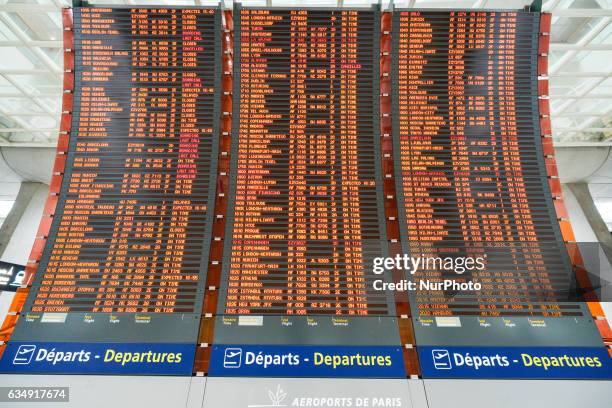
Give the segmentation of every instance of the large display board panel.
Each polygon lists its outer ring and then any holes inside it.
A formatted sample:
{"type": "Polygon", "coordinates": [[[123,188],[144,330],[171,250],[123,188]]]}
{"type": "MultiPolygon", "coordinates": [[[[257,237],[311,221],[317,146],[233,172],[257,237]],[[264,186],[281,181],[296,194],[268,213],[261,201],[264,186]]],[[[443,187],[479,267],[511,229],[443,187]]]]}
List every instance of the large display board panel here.
{"type": "Polygon", "coordinates": [[[537,74],[539,13],[517,11],[457,11],[397,10],[394,14],[392,55],[394,144],[396,184],[403,251],[414,256],[478,256],[486,258],[484,270],[458,275],[453,271],[433,270],[416,274],[413,279],[475,281],[483,284],[482,291],[417,291],[411,297],[414,329],[418,345],[458,345],[601,346],[601,340],[585,305],[568,301],[574,289],[572,268],[560,234],[547,181],[539,129],[537,74]]]}
{"type": "Polygon", "coordinates": [[[217,37],[220,27],[220,13],[218,9],[142,8],[74,8],[75,85],[70,143],[62,188],[48,241],[29,297],[12,337],[14,341],[164,343],[196,343],[208,257],[218,142],[217,129],[220,48],[217,37]]]}
{"type": "MultiPolygon", "coordinates": [[[[307,9],[237,8],[233,10],[198,8],[79,8],[65,11],[66,71],[62,126],[57,161],[49,199],[36,245],[26,275],[38,270],[15,329],[7,318],[0,341],[12,331],[8,346],[0,345],[0,371],[35,373],[156,374],[249,377],[345,377],[400,378],[413,374],[431,378],[611,378],[611,364],[588,307],[575,299],[574,272],[562,239],[572,236],[556,220],[551,194],[560,198],[560,185],[549,179],[553,146],[539,139],[549,127],[540,116],[538,71],[543,73],[540,13],[508,11],[450,11],[311,8],[307,9]],[[432,268],[422,265],[414,276],[386,263],[406,254],[425,260],[481,258],[485,268],[432,268]],[[483,290],[387,289],[406,277],[405,282],[480,282],[483,290]]],[[[18,308],[22,306],[29,289],[20,289],[18,308]]]]}
{"type": "Polygon", "coordinates": [[[371,258],[387,253],[378,129],[378,40],[379,12],[373,10],[327,9],[290,10],[236,8],[234,15],[234,119],[232,142],[229,203],[221,288],[214,343],[288,344],[399,344],[392,297],[372,290],[371,258]]]}

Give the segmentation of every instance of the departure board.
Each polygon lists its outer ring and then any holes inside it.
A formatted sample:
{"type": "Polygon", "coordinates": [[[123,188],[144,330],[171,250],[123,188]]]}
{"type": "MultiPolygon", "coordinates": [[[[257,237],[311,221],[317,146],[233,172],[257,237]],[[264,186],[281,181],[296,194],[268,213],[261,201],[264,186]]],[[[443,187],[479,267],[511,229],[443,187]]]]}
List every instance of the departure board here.
{"type": "Polygon", "coordinates": [[[18,340],[77,341],[193,341],[197,336],[210,243],[218,145],[217,131],[219,64],[219,46],[216,36],[220,29],[220,15],[217,9],[143,8],[75,8],[74,12],[75,84],[70,143],[64,180],[48,243],[39,267],[34,285],[14,336],[18,340]]]}
{"type": "Polygon", "coordinates": [[[546,72],[550,15],[529,11],[396,10],[382,13],[379,5],[366,8],[244,8],[237,3],[232,11],[206,7],[130,8],[79,7],[63,10],[65,71],[61,129],[49,196],[24,280],[0,333],[0,372],[27,373],[204,375],[245,377],[496,378],[609,378],[609,360],[593,318],[603,316],[575,296],[578,278],[587,290],[579,254],[569,256],[564,243],[573,239],[561,198],[549,127],[546,72]],[[554,374],[541,364],[546,357],[558,359],[554,374]]]}
{"type": "Polygon", "coordinates": [[[234,105],[230,194],[218,320],[215,331],[216,342],[314,342],[357,341],[365,323],[389,329],[381,341],[393,341],[396,324],[389,316],[394,313],[392,301],[387,294],[372,290],[371,259],[386,252],[386,236],[382,198],[378,124],[378,39],[379,12],[371,10],[333,10],[319,9],[297,10],[238,8],[234,14],[235,34],[234,105]],[[248,322],[248,332],[240,327],[241,322],[248,322]]]}
{"type": "Polygon", "coordinates": [[[537,51],[540,14],[513,11],[432,11],[402,10],[393,14],[393,127],[396,186],[403,251],[417,257],[467,257],[483,259],[484,268],[465,273],[433,268],[415,273],[414,280],[442,281],[450,279],[458,283],[479,282],[482,290],[417,290],[412,297],[413,320],[418,341],[428,344],[516,343],[592,342],[596,337],[587,308],[580,304],[568,302],[573,286],[573,271],[560,234],[547,181],[540,137],[537,101],[537,51]],[[566,329],[569,321],[578,333],[572,340],[556,335],[566,329]],[[551,334],[542,337],[542,329],[551,334]]]}

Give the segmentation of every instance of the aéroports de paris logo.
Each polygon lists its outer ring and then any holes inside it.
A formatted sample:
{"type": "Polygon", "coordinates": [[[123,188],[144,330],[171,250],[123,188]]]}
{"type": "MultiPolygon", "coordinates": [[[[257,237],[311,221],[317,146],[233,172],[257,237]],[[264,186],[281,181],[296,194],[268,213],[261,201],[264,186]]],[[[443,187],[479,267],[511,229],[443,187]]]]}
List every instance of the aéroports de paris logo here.
{"type": "Polygon", "coordinates": [[[13,365],[26,365],[30,363],[34,354],[36,350],[36,345],[20,345],[13,359],[13,365]]]}
{"type": "Polygon", "coordinates": [[[449,351],[444,349],[432,349],[432,356],[434,367],[437,369],[452,369],[452,365],[449,351]]]}
{"type": "Polygon", "coordinates": [[[260,408],[281,407],[287,407],[287,405],[281,403],[286,399],[287,395],[283,390],[279,383],[276,388],[275,392],[268,390],[268,396],[272,404],[249,404],[246,408],[260,408]]]}
{"type": "Polygon", "coordinates": [[[242,348],[226,348],[224,354],[224,360],[223,364],[224,368],[238,368],[241,366],[242,358],[242,348]]]}

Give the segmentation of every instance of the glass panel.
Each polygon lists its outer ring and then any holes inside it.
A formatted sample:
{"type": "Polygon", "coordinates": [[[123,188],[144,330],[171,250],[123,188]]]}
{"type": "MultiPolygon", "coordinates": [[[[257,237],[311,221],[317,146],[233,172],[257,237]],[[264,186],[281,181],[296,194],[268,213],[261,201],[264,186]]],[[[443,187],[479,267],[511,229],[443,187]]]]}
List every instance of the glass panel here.
{"type": "Polygon", "coordinates": [[[582,95],[590,91],[598,83],[602,82],[602,78],[592,77],[594,78],[581,78],[577,80],[574,88],[574,94],[582,95]]]}
{"type": "Polygon", "coordinates": [[[555,143],[562,142],[607,142],[612,140],[610,136],[610,132],[595,132],[587,131],[577,132],[573,131],[567,132],[562,131],[554,132],[553,130],[553,135],[555,143]]]}
{"type": "Polygon", "coordinates": [[[553,115],[552,114],[551,118],[553,121],[553,128],[558,129],[564,128],[571,127],[574,125],[569,118],[565,117],[560,117],[553,115]]]}
{"type": "Polygon", "coordinates": [[[28,125],[28,128],[39,129],[52,129],[56,127],[57,123],[55,119],[49,116],[25,116],[19,118],[28,125]]]}
{"type": "Polygon", "coordinates": [[[593,96],[605,94],[606,95],[612,95],[612,78],[608,78],[600,84],[590,92],[590,95],[594,95],[593,96]]]}
{"type": "Polygon", "coordinates": [[[576,136],[577,138],[578,133],[574,132],[563,132],[555,131],[554,126],[553,128],[553,135],[554,141],[555,143],[560,142],[565,142],[576,141],[576,136]]]}
{"type": "Polygon", "coordinates": [[[589,125],[589,127],[598,128],[606,128],[607,126],[604,122],[602,118],[599,118],[593,122],[589,125]]]}
{"type": "MultiPolygon", "coordinates": [[[[343,2],[344,7],[369,7],[372,3],[373,5],[372,0],[344,0],[344,4],[343,2]]],[[[389,3],[384,3],[380,6],[384,7],[389,3]]]]}
{"type": "MultiPolygon", "coordinates": [[[[488,0],[483,8],[488,9],[522,9],[524,6],[529,4],[529,1],[517,0],[488,0]]],[[[472,2],[476,4],[476,1],[472,2]]]]}
{"type": "Polygon", "coordinates": [[[0,0],[0,4],[42,4],[46,5],[50,4],[54,4],[53,0],[0,0]]]}
{"type": "Polygon", "coordinates": [[[612,44],[612,25],[609,24],[606,28],[599,33],[591,42],[593,44],[612,44]]]}
{"type": "Polygon", "coordinates": [[[9,77],[20,85],[26,88],[30,92],[35,94],[39,93],[43,93],[57,92],[57,94],[61,94],[62,83],[60,79],[51,74],[39,74],[37,75],[9,75],[9,77]]]}
{"type": "Polygon", "coordinates": [[[551,98],[551,102],[550,105],[551,109],[553,112],[557,110],[564,105],[568,101],[564,99],[563,100],[559,99],[555,99],[551,98]]]}
{"type": "Polygon", "coordinates": [[[551,93],[556,94],[561,94],[565,95],[574,94],[581,95],[585,91],[601,80],[600,78],[577,77],[563,76],[554,76],[550,78],[551,93]]]}
{"type": "MultiPolygon", "coordinates": [[[[298,0],[272,0],[272,6],[277,7],[297,7],[304,6],[304,3],[298,0]]],[[[332,7],[337,6],[337,0],[316,0],[314,1],[309,1],[308,5],[312,7],[332,7]]],[[[250,1],[249,0],[248,4],[250,5],[254,2],[250,1]]],[[[244,2],[241,4],[245,4],[244,2]]]]}
{"type": "Polygon", "coordinates": [[[4,112],[9,113],[30,113],[43,112],[42,108],[41,108],[30,100],[29,98],[6,97],[2,97],[0,100],[0,108],[4,110],[4,112]]]}
{"type": "MultiPolygon", "coordinates": [[[[0,21],[0,38],[3,40],[8,40],[13,41],[17,40],[17,38],[10,30],[6,25],[5,23],[0,21]]],[[[4,14],[6,13],[1,13],[4,14]]]]}
{"type": "Polygon", "coordinates": [[[605,113],[609,109],[610,101],[605,99],[594,99],[589,98],[587,99],[581,99],[576,102],[571,104],[565,111],[565,113],[584,113],[593,115],[594,114],[599,115],[605,113]]]}
{"type": "Polygon", "coordinates": [[[601,6],[598,2],[598,0],[574,0],[568,3],[570,3],[567,8],[572,9],[578,8],[579,9],[597,9],[601,8],[601,6]]]}
{"type": "Polygon", "coordinates": [[[551,67],[555,65],[557,61],[558,61],[564,56],[567,51],[560,51],[556,50],[558,51],[551,51],[549,55],[549,67],[551,67]]]}
{"type": "Polygon", "coordinates": [[[61,106],[62,99],[60,94],[56,97],[50,97],[40,98],[41,102],[43,103],[51,109],[57,112],[59,118],[61,106]]]}
{"type": "Polygon", "coordinates": [[[610,57],[609,51],[599,50],[595,51],[581,51],[576,55],[575,60],[579,62],[579,66],[582,70],[587,71],[606,71],[609,69],[610,57]]]}
{"type": "Polygon", "coordinates": [[[2,97],[2,95],[11,94],[21,94],[21,92],[16,88],[7,80],[2,76],[0,76],[0,97],[2,97]]]}
{"type": "Polygon", "coordinates": [[[12,70],[24,70],[39,69],[43,67],[43,66],[39,59],[33,54],[31,50],[25,47],[4,47],[1,49],[2,53],[2,58],[0,58],[0,68],[12,70]]]}
{"type": "Polygon", "coordinates": [[[56,33],[49,37],[48,39],[51,40],[56,40],[61,38],[62,36],[62,25],[61,14],[58,9],[58,12],[47,12],[47,15],[51,21],[53,21],[54,24],[57,29],[56,33]]]}
{"type": "Polygon", "coordinates": [[[20,30],[31,40],[41,40],[37,36],[35,32],[30,28],[18,13],[13,12],[6,13],[13,22],[18,28],[20,30]]]}
{"type": "MultiPolygon", "coordinates": [[[[553,121],[553,128],[572,128],[577,127],[584,123],[584,119],[592,119],[598,116],[579,114],[581,115],[562,116],[566,114],[562,114],[561,116],[557,116],[553,115],[552,117],[553,121]]],[[[600,125],[596,123],[591,126],[594,127],[600,127],[600,125]]]]}
{"type": "Polygon", "coordinates": [[[88,2],[93,5],[125,5],[126,3],[125,1],[121,0],[105,0],[101,1],[97,0],[95,0],[91,2],[88,2]]]}
{"type": "Polygon", "coordinates": [[[564,95],[570,95],[574,89],[570,86],[563,86],[551,84],[550,89],[551,99],[555,99],[555,96],[564,95]]]}
{"type": "Polygon", "coordinates": [[[57,12],[40,12],[14,13],[16,12],[7,13],[19,30],[31,40],[48,40],[52,38],[58,39],[61,38],[61,16],[60,16],[59,7],[57,12]]]}
{"type": "Polygon", "coordinates": [[[60,67],[64,66],[63,65],[63,50],[60,48],[50,48],[40,47],[41,51],[45,54],[52,60],[60,67]]]}
{"type": "Polygon", "coordinates": [[[246,0],[241,2],[241,4],[246,7],[255,7],[259,6],[259,7],[267,5],[265,0],[246,0]]]}
{"type": "Polygon", "coordinates": [[[415,7],[428,8],[471,8],[476,1],[472,1],[456,0],[457,1],[449,0],[417,0],[415,3],[415,7]]]}
{"type": "MultiPolygon", "coordinates": [[[[0,114],[0,128],[12,128],[16,127],[15,122],[7,116],[0,114]]],[[[6,133],[1,133],[0,131],[0,136],[5,136],[8,134],[6,133]]]]}
{"type": "Polygon", "coordinates": [[[558,43],[567,43],[572,44],[576,43],[588,33],[596,23],[597,24],[602,18],[580,17],[557,17],[555,20],[551,28],[551,42],[558,43]]]}
{"type": "Polygon", "coordinates": [[[547,0],[543,2],[543,10],[545,11],[549,11],[551,7],[557,3],[557,1],[555,0],[547,0]]]}
{"type": "Polygon", "coordinates": [[[27,132],[16,132],[11,134],[9,138],[10,142],[15,143],[26,143],[34,141],[34,137],[31,133],[27,132]]]}

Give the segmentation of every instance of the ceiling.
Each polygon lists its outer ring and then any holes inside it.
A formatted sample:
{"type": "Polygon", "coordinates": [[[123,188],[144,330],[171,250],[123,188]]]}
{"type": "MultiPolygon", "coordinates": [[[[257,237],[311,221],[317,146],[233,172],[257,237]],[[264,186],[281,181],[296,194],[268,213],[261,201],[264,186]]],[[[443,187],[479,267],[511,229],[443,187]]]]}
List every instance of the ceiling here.
{"type": "MultiPolygon", "coordinates": [[[[70,0],[0,0],[0,146],[47,147],[55,146],[60,115],[62,87],[62,32],[59,8],[68,6],[70,0]]],[[[555,142],[562,145],[612,145],[612,67],[610,55],[612,48],[612,0],[549,0],[544,3],[544,10],[554,13],[551,40],[550,72],[552,117],[555,142]]],[[[523,0],[397,0],[394,7],[516,9],[530,3],[523,0]]],[[[306,4],[310,6],[367,6],[376,0],[242,0],[243,5],[274,6],[306,4]]],[[[107,0],[90,3],[98,4],[129,5],[217,5],[218,0],[107,0]]],[[[383,0],[382,5],[384,9],[389,7],[389,0],[383,0]]],[[[230,8],[233,2],[225,0],[225,5],[230,8]]]]}

